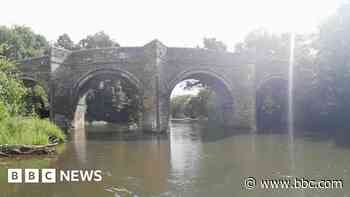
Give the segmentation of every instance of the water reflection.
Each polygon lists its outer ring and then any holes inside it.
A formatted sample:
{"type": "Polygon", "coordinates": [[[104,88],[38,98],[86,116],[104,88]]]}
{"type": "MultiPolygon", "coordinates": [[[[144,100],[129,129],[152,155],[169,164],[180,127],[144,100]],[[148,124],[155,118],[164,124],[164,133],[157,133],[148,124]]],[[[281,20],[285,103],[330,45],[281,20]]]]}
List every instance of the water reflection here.
{"type": "Polygon", "coordinates": [[[73,139],[74,149],[77,157],[81,164],[85,164],[87,162],[86,155],[86,140],[85,123],[84,125],[85,119],[85,108],[84,108],[80,105],[78,105],[74,118],[76,119],[72,122],[74,122],[74,126],[75,130],[73,133],[73,139]]]}
{"type": "Polygon", "coordinates": [[[172,129],[170,134],[171,160],[171,173],[173,176],[171,181],[179,185],[183,185],[183,190],[186,186],[186,184],[190,183],[193,178],[197,175],[200,168],[200,161],[201,157],[205,157],[204,153],[203,155],[202,144],[199,140],[201,136],[199,130],[195,127],[199,125],[188,123],[180,124],[172,123],[171,126],[172,129]],[[196,132],[190,132],[194,130],[196,132]],[[177,141],[179,143],[173,143],[177,141]]]}
{"type": "Polygon", "coordinates": [[[345,188],[341,190],[305,190],[305,196],[345,196],[350,193],[350,189],[346,185],[349,180],[350,149],[336,145],[330,137],[320,137],[315,133],[311,134],[295,135],[294,144],[295,159],[294,170],[290,161],[289,138],[286,132],[265,134],[253,133],[246,131],[211,128],[204,124],[196,122],[188,123],[172,122],[169,135],[159,136],[145,135],[138,133],[125,133],[115,132],[112,125],[87,126],[78,133],[74,133],[74,140],[68,143],[64,152],[57,157],[46,159],[40,158],[16,161],[0,160],[0,178],[6,179],[6,169],[10,167],[20,167],[70,169],[101,169],[103,173],[103,181],[99,183],[81,183],[37,184],[26,184],[10,185],[4,181],[0,182],[1,196],[11,196],[20,197],[27,196],[46,197],[55,196],[59,197],[72,196],[92,197],[99,196],[142,196],[189,196],[193,197],[230,196],[300,196],[301,192],[294,190],[287,191],[281,190],[277,191],[271,190],[267,191],[260,189],[249,191],[243,188],[242,182],[245,177],[252,176],[258,179],[265,178],[277,178],[293,176],[311,178],[341,178],[345,180],[345,188]],[[120,192],[125,190],[130,192],[120,192]]]}

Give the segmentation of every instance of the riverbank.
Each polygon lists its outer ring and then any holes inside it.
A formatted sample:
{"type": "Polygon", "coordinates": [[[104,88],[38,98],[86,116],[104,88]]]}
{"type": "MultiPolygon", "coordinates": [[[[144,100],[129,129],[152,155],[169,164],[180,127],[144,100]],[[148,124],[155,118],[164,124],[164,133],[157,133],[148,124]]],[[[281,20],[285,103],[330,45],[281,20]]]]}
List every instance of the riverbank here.
{"type": "Polygon", "coordinates": [[[7,157],[14,155],[37,155],[52,154],[56,153],[55,146],[65,141],[66,136],[59,128],[48,120],[44,119],[40,119],[36,117],[10,117],[12,118],[7,118],[0,121],[0,156],[7,157]]]}
{"type": "Polygon", "coordinates": [[[55,146],[59,144],[57,142],[56,144],[40,145],[0,145],[0,156],[7,157],[9,157],[13,155],[42,155],[55,154],[56,152],[55,146]]]}

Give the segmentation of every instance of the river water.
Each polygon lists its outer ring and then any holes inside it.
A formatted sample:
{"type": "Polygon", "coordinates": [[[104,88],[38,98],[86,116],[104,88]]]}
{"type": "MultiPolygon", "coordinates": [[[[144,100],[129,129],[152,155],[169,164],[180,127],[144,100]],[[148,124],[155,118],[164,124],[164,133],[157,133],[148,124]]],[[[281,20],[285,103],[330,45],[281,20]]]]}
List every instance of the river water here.
{"type": "Polygon", "coordinates": [[[112,125],[103,125],[87,126],[83,129],[76,129],[71,140],[65,145],[59,147],[60,154],[56,156],[9,160],[0,159],[0,197],[25,197],[104,197],[130,196],[147,197],[151,196],[160,197],[189,197],[264,196],[268,197],[281,196],[350,196],[349,176],[350,172],[350,149],[345,143],[341,143],[325,134],[315,134],[315,132],[297,132],[294,141],[294,150],[290,150],[288,131],[255,133],[248,131],[211,128],[202,123],[177,121],[170,124],[170,131],[168,135],[160,136],[153,136],[149,134],[117,133],[112,125]],[[7,168],[55,168],[60,170],[65,169],[98,169],[103,171],[103,181],[96,183],[81,182],[77,183],[35,184],[7,184],[7,168]],[[310,179],[343,179],[343,189],[261,189],[259,181],[263,179],[291,179],[295,177],[310,179]],[[244,181],[245,177],[254,177],[257,181],[256,189],[249,190],[245,188],[244,181]]]}

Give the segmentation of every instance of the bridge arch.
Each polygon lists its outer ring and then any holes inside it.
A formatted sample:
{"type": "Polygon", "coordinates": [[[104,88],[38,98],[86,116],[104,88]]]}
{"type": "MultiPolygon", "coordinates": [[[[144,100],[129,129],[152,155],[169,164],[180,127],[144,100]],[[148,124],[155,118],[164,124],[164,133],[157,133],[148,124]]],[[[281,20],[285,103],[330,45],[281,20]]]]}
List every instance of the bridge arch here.
{"type": "Polygon", "coordinates": [[[288,84],[288,80],[284,77],[280,75],[274,75],[267,77],[263,80],[258,85],[256,89],[256,113],[257,127],[261,129],[277,129],[282,128],[287,126],[287,114],[288,84]]]}
{"type": "Polygon", "coordinates": [[[258,91],[264,86],[267,84],[271,83],[272,82],[277,82],[277,81],[285,83],[286,81],[288,84],[288,80],[284,75],[280,74],[273,74],[275,75],[270,75],[266,77],[259,82],[256,87],[256,91],[258,91]]]}
{"type": "MultiPolygon", "coordinates": [[[[234,111],[235,101],[232,89],[233,89],[229,82],[225,77],[210,69],[190,69],[179,73],[171,80],[166,84],[167,96],[170,101],[170,96],[172,92],[176,85],[185,80],[190,79],[195,79],[207,85],[217,94],[220,107],[220,111],[222,112],[223,122],[231,124],[234,116],[234,111]]],[[[228,126],[233,126],[231,125],[225,125],[228,126]]]]}
{"type": "Polygon", "coordinates": [[[34,84],[35,85],[39,85],[44,88],[45,92],[49,95],[49,88],[47,83],[42,82],[42,81],[37,79],[35,76],[26,74],[22,74],[18,76],[20,77],[19,78],[24,84],[25,86],[26,84],[26,82],[32,83],[30,85],[34,84]]]}
{"type": "Polygon", "coordinates": [[[136,76],[129,72],[121,69],[113,68],[109,68],[111,69],[96,69],[92,71],[87,72],[86,74],[79,78],[73,86],[71,93],[71,98],[73,99],[73,103],[77,104],[76,103],[79,99],[81,91],[86,83],[97,76],[102,75],[111,75],[120,77],[125,79],[133,85],[140,91],[142,92],[143,90],[143,85],[139,79],[136,76]]]}
{"type": "Polygon", "coordinates": [[[72,110],[73,115],[73,119],[75,119],[76,111],[79,104],[80,99],[85,95],[87,94],[90,89],[92,89],[95,82],[102,82],[103,80],[107,80],[120,79],[124,80],[134,88],[135,88],[138,96],[142,97],[143,93],[143,85],[139,79],[136,76],[129,72],[121,69],[115,68],[105,68],[101,69],[96,69],[88,72],[78,79],[74,84],[71,90],[71,101],[73,112],[72,110]]]}
{"type": "Polygon", "coordinates": [[[210,69],[189,69],[191,70],[186,70],[178,74],[171,80],[166,85],[167,91],[169,94],[169,96],[171,92],[178,83],[182,81],[191,77],[195,76],[200,78],[202,76],[208,76],[218,80],[219,81],[226,87],[232,97],[232,88],[230,84],[226,78],[225,77],[210,69]]]}
{"type": "Polygon", "coordinates": [[[29,90],[26,95],[26,101],[32,104],[37,114],[41,117],[46,118],[50,116],[51,101],[49,88],[47,83],[43,83],[43,82],[35,78],[35,76],[30,75],[26,74],[22,74],[18,77],[23,83],[25,87],[29,90]]]}
{"type": "Polygon", "coordinates": [[[30,81],[35,83],[39,83],[40,82],[36,79],[35,78],[34,76],[22,74],[22,75],[19,76],[19,79],[23,81],[30,81]]]}

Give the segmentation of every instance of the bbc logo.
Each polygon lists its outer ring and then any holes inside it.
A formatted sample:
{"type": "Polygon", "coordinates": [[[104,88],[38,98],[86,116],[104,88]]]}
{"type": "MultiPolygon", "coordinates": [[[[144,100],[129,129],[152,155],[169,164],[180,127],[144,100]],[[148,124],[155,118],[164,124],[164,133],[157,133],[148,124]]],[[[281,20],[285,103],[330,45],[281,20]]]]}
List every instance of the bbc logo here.
{"type": "Polygon", "coordinates": [[[39,169],[8,169],[8,183],[39,183],[40,180],[42,184],[43,183],[56,183],[56,169],[40,169],[41,173],[40,174],[39,169]]]}

